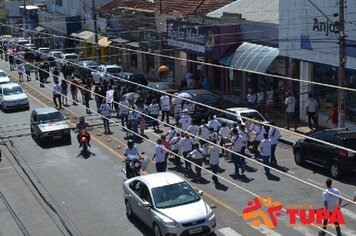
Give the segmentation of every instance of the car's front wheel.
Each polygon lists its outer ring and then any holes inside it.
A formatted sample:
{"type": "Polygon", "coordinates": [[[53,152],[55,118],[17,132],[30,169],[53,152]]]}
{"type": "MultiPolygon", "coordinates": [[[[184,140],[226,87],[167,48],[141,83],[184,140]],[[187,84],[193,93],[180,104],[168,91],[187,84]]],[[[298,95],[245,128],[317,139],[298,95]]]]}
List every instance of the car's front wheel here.
{"type": "Polygon", "coordinates": [[[337,179],[341,177],[341,170],[340,166],[337,162],[333,162],[330,167],[330,173],[332,178],[337,179]]]}
{"type": "Polygon", "coordinates": [[[153,226],[153,231],[155,236],[162,236],[161,231],[159,227],[155,222],[153,226]]]}
{"type": "Polygon", "coordinates": [[[295,163],[298,165],[303,165],[304,163],[304,157],[302,153],[299,149],[297,149],[294,151],[294,155],[295,163]]]}
{"type": "Polygon", "coordinates": [[[131,205],[128,200],[125,201],[126,209],[126,213],[128,218],[132,218],[133,217],[133,213],[131,205]]]}

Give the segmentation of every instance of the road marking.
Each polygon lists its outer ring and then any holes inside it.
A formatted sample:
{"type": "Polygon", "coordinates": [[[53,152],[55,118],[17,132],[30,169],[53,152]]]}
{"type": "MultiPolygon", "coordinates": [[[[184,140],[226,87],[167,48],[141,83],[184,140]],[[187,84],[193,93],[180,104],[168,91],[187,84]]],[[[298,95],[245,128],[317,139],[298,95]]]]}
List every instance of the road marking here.
{"type": "Polygon", "coordinates": [[[229,227],[225,227],[227,228],[222,228],[217,231],[219,232],[225,236],[242,236],[242,235],[238,233],[231,228],[229,227]]]}
{"type": "Polygon", "coordinates": [[[307,179],[308,181],[314,184],[321,186],[322,186],[324,185],[320,183],[311,179],[307,179]]]}
{"type": "Polygon", "coordinates": [[[262,235],[271,236],[282,236],[282,235],[275,231],[267,227],[263,224],[261,224],[261,225],[257,227],[252,224],[252,222],[248,222],[247,224],[251,226],[253,228],[259,231],[262,235]]]}
{"type": "Polygon", "coordinates": [[[288,170],[289,173],[294,174],[295,174],[295,172],[288,170]]]}

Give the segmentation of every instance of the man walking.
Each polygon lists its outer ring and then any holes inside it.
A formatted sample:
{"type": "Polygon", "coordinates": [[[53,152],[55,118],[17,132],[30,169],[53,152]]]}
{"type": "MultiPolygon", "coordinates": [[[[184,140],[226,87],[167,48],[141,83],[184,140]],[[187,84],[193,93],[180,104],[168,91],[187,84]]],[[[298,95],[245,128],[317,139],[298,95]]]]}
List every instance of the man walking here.
{"type": "Polygon", "coordinates": [[[121,119],[121,122],[123,129],[126,123],[126,127],[128,122],[129,108],[129,103],[125,97],[124,99],[119,102],[119,115],[121,119]]]}
{"type": "Polygon", "coordinates": [[[318,105],[319,107],[317,100],[312,96],[314,95],[310,94],[308,96],[308,101],[306,107],[306,114],[308,117],[308,124],[310,129],[313,130],[313,128],[317,130],[318,128],[318,105]],[[313,121],[313,126],[312,123],[312,119],[313,121]]]}
{"type": "Polygon", "coordinates": [[[285,100],[285,113],[287,125],[286,129],[288,129],[289,131],[291,121],[294,121],[295,127],[295,131],[297,131],[297,122],[294,116],[295,116],[295,106],[296,100],[295,98],[290,91],[286,94],[288,95],[286,99],[285,100]]]}
{"type": "MultiPolygon", "coordinates": [[[[271,140],[268,138],[268,134],[266,132],[264,135],[264,139],[261,140],[260,144],[261,156],[264,164],[268,166],[270,165],[271,148],[272,144],[271,140]]],[[[268,175],[270,174],[270,168],[266,167],[264,167],[265,171],[265,174],[268,175]]]]}
{"type": "Polygon", "coordinates": [[[213,142],[215,145],[211,145],[208,150],[209,158],[209,162],[211,169],[211,170],[215,175],[212,176],[212,180],[216,183],[217,181],[218,183],[217,172],[219,168],[219,158],[220,150],[221,148],[217,145],[216,145],[216,141],[213,141],[213,142]]]}
{"type": "Polygon", "coordinates": [[[160,139],[157,140],[157,145],[155,148],[155,152],[153,156],[152,160],[156,160],[156,171],[159,172],[165,172],[166,170],[167,165],[165,156],[166,156],[167,151],[162,143],[162,140],[160,139]]]}
{"type": "MultiPolygon", "coordinates": [[[[339,208],[342,202],[342,199],[338,196],[340,196],[340,191],[336,188],[332,187],[332,180],[328,178],[326,182],[327,189],[323,191],[322,195],[323,199],[324,209],[329,211],[331,213],[335,209],[339,208]]],[[[323,229],[325,230],[320,232],[320,235],[325,236],[326,232],[325,231],[327,227],[328,223],[328,219],[324,219],[326,220],[323,220],[323,229]]],[[[337,222],[334,223],[336,229],[337,235],[338,236],[342,236],[341,231],[340,224],[337,222]]]]}
{"type": "Polygon", "coordinates": [[[53,87],[53,101],[55,105],[56,108],[58,108],[58,104],[59,102],[59,109],[62,109],[61,96],[61,86],[58,81],[55,81],[55,85],[53,87]],[[58,103],[57,102],[58,99],[58,103]]]}
{"type": "MultiPolygon", "coordinates": [[[[270,127],[268,134],[268,137],[271,141],[271,161],[270,159],[271,164],[277,166],[277,163],[275,155],[276,147],[278,140],[281,136],[279,129],[275,127],[270,127]]],[[[271,125],[274,126],[275,126],[275,122],[271,122],[271,125]]]]}
{"type": "Polygon", "coordinates": [[[197,164],[195,166],[196,175],[196,178],[201,178],[201,169],[203,162],[204,154],[204,150],[199,147],[199,143],[196,143],[193,145],[194,149],[194,150],[189,153],[189,156],[193,162],[193,163],[197,164]]]}
{"type": "Polygon", "coordinates": [[[237,153],[241,153],[241,151],[243,144],[243,138],[242,136],[238,134],[238,130],[236,129],[235,128],[232,132],[232,137],[230,140],[232,144],[232,150],[236,153],[232,153],[232,159],[231,159],[233,163],[235,168],[235,172],[236,176],[239,176],[239,167],[241,170],[243,175],[244,171],[244,169],[243,162],[240,155],[236,154],[237,153]]]}
{"type": "Polygon", "coordinates": [[[107,100],[103,100],[103,102],[100,107],[99,110],[101,116],[102,116],[104,127],[104,134],[111,134],[111,132],[109,126],[109,122],[111,111],[110,105],[105,101],[107,100]]]}
{"type": "Polygon", "coordinates": [[[170,99],[168,95],[163,95],[162,97],[161,95],[160,102],[161,111],[162,113],[161,120],[163,123],[165,116],[166,118],[166,123],[169,124],[169,119],[170,103],[170,99]]]}
{"type": "Polygon", "coordinates": [[[159,130],[159,125],[157,119],[158,119],[159,111],[160,110],[159,105],[156,100],[157,99],[153,99],[151,104],[149,105],[148,109],[148,113],[152,118],[153,126],[154,130],[159,130]]]}
{"type": "Polygon", "coordinates": [[[30,75],[31,71],[31,67],[30,63],[26,61],[25,66],[24,64],[24,68],[26,76],[27,81],[31,81],[31,73],[30,75]]]}

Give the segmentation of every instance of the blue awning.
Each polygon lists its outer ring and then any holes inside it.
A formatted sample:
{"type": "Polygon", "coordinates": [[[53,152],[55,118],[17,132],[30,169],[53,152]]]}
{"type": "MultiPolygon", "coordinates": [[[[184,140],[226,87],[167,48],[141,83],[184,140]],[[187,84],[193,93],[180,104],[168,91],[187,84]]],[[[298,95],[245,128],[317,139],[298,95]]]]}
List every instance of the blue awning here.
{"type": "Polygon", "coordinates": [[[265,72],[273,61],[279,54],[279,49],[271,47],[255,44],[245,42],[242,44],[233,52],[226,53],[219,61],[219,63],[228,66],[233,67],[239,69],[260,72],[265,72]]]}

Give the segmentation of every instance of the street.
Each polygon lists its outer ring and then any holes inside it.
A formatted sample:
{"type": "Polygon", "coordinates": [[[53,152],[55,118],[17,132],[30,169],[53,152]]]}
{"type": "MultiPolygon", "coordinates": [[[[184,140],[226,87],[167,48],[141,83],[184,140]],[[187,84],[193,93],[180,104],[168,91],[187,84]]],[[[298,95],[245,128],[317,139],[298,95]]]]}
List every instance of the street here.
{"type": "MultiPolygon", "coordinates": [[[[0,218],[1,222],[0,235],[27,235],[149,235],[153,233],[139,221],[130,222],[126,216],[122,190],[122,184],[125,178],[122,168],[124,169],[123,152],[126,142],[126,135],[119,123],[111,124],[113,135],[103,135],[102,119],[97,114],[87,115],[83,105],[65,107],[62,113],[74,128],[79,116],[86,116],[86,121],[93,125],[91,152],[96,154],[87,159],[77,155],[81,152],[76,139],[76,134],[72,132],[72,143],[46,146],[39,146],[31,137],[29,123],[31,110],[38,107],[53,106],[52,93],[53,81],[51,77],[45,88],[40,88],[38,80],[20,83],[30,98],[30,111],[0,112],[0,124],[2,160],[0,164],[0,190],[6,200],[0,201],[0,218]]],[[[317,235],[318,229],[313,226],[291,226],[287,213],[277,217],[278,227],[268,228],[262,224],[257,227],[252,224],[252,220],[244,220],[242,216],[243,209],[247,207],[247,203],[255,198],[253,194],[281,202],[284,208],[293,205],[310,205],[317,209],[323,207],[321,191],[308,185],[304,181],[324,189],[328,171],[313,166],[301,167],[295,164],[291,147],[279,142],[276,154],[280,172],[302,179],[299,181],[272,170],[272,175],[268,179],[264,172],[263,167],[251,160],[247,160],[248,167],[244,175],[240,177],[233,175],[233,164],[221,157],[219,174],[226,180],[221,179],[217,185],[211,179],[211,174],[202,170],[203,180],[198,182],[193,181],[189,176],[185,178],[196,188],[204,191],[203,197],[214,209],[217,221],[216,235],[236,236],[241,235],[317,235]]],[[[356,205],[341,209],[347,224],[341,226],[343,235],[356,235],[356,205]]],[[[334,181],[332,185],[339,189],[344,197],[350,198],[356,189],[356,176],[354,173],[344,179],[334,181]]],[[[150,128],[145,132],[149,139],[135,145],[152,158],[154,147],[154,143],[160,136],[150,128]]],[[[7,63],[0,61],[0,67],[13,75],[12,80],[17,81],[16,72],[10,72],[7,63]]],[[[184,173],[178,173],[170,161],[167,169],[184,177],[184,173]]],[[[155,165],[151,163],[145,174],[155,172],[155,165]]],[[[335,233],[334,227],[330,226],[328,231],[335,233]]],[[[161,124],[164,133],[169,129],[161,124]]],[[[96,108],[92,99],[90,108],[96,108]]],[[[119,119],[113,118],[115,122],[119,119]]]]}

